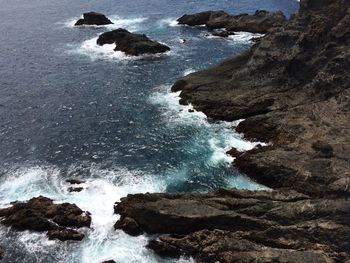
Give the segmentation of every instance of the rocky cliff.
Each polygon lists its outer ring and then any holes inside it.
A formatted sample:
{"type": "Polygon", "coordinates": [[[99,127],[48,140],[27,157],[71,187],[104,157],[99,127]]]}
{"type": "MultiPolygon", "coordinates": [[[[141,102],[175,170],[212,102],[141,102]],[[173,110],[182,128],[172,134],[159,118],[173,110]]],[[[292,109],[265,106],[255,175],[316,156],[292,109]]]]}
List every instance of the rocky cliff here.
{"type": "Polygon", "coordinates": [[[349,204],[350,186],[350,48],[350,0],[301,0],[299,12],[293,16],[284,25],[270,29],[264,37],[248,51],[207,70],[188,75],[174,84],[172,91],[181,91],[181,103],[191,103],[197,110],[202,111],[209,117],[229,121],[244,119],[236,129],[249,139],[270,142],[270,146],[257,148],[244,153],[232,151],[236,158],[234,164],[244,173],[258,182],[276,190],[271,192],[254,192],[239,190],[220,190],[215,193],[203,194],[153,194],[129,196],[116,206],[116,212],[121,214],[121,219],[115,226],[136,233],[142,232],[171,234],[150,242],[149,247],[161,255],[175,257],[181,254],[191,255],[200,262],[350,262],[349,204]]]}

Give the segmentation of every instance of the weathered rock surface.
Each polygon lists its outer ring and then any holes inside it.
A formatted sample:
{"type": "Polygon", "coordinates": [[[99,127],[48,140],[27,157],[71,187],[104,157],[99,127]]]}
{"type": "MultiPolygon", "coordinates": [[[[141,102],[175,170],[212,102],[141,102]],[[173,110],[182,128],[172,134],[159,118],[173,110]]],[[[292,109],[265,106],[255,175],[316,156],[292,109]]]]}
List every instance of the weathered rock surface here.
{"type": "Polygon", "coordinates": [[[86,25],[104,25],[113,24],[105,15],[100,13],[94,12],[83,13],[83,18],[78,20],[75,24],[75,26],[86,25]]]}
{"type": "Polygon", "coordinates": [[[91,222],[91,218],[88,212],[84,212],[74,204],[65,203],[59,204],[54,204],[52,199],[40,196],[39,197],[33,198],[26,202],[16,202],[11,207],[0,210],[1,223],[7,226],[10,226],[20,231],[31,230],[41,232],[47,232],[48,239],[58,239],[62,241],[67,240],[83,240],[84,235],[72,228],[90,227],[91,222]]]}
{"type": "Polygon", "coordinates": [[[0,260],[3,258],[4,254],[4,250],[0,247],[0,260]]]}
{"type": "MultiPolygon", "coordinates": [[[[229,151],[235,158],[235,166],[253,179],[276,190],[273,191],[219,190],[213,193],[203,194],[156,194],[130,195],[116,205],[116,212],[121,214],[119,225],[124,229],[128,228],[128,222],[136,223],[140,229],[148,233],[168,234],[150,242],[148,246],[161,256],[176,257],[183,254],[192,256],[199,262],[350,262],[350,153],[350,73],[350,2],[346,0],[301,0],[301,10],[281,27],[275,26],[248,51],[207,70],[188,75],[174,84],[171,91],[181,91],[181,104],[191,103],[196,110],[202,111],[211,118],[230,121],[244,118],[237,128],[247,139],[271,142],[269,147],[259,147],[247,152],[229,151]]],[[[191,23],[198,23],[205,19],[204,15],[199,19],[193,19],[191,23]]]]}
{"type": "Polygon", "coordinates": [[[121,51],[129,55],[137,56],[144,54],[152,54],[163,53],[168,51],[171,49],[165,45],[149,39],[146,35],[131,33],[129,31],[120,28],[112,31],[106,32],[100,35],[97,41],[97,45],[111,44],[115,43],[116,45],[115,51],[121,51]]]}
{"type": "Polygon", "coordinates": [[[350,88],[350,51],[349,47],[350,35],[349,24],[350,20],[349,1],[327,1],[305,0],[301,2],[301,10],[284,27],[276,27],[248,51],[241,55],[227,60],[216,66],[207,70],[191,74],[178,81],[172,88],[173,91],[182,91],[180,95],[182,103],[191,103],[196,110],[203,111],[207,116],[217,119],[232,121],[244,118],[237,128],[238,132],[244,133],[248,139],[272,142],[272,146],[253,150],[239,156],[235,161],[236,166],[242,171],[259,182],[273,188],[289,187],[306,194],[315,196],[334,195],[350,195],[350,136],[347,132],[350,128],[350,88]]]}
{"type": "Polygon", "coordinates": [[[136,222],[139,227],[148,233],[166,233],[177,234],[172,236],[163,236],[157,241],[150,242],[149,246],[162,256],[180,255],[182,253],[193,256],[201,262],[272,262],[297,262],[325,262],[340,261],[349,257],[350,245],[350,198],[327,199],[310,197],[291,190],[271,191],[254,191],[221,189],[213,193],[163,194],[145,194],[131,195],[123,199],[115,208],[116,213],[121,214],[120,224],[122,229],[129,230],[128,221],[133,226],[136,222]],[[257,261],[248,261],[253,259],[257,261]]]}
{"type": "Polygon", "coordinates": [[[283,25],[286,21],[286,19],[282,12],[269,12],[262,10],[257,10],[254,14],[250,15],[249,14],[231,15],[223,11],[210,11],[204,12],[188,15],[187,14],[181,17],[177,20],[179,24],[187,25],[191,26],[204,25],[210,29],[226,28],[226,32],[243,31],[255,33],[265,33],[269,30],[274,27],[283,25]]]}

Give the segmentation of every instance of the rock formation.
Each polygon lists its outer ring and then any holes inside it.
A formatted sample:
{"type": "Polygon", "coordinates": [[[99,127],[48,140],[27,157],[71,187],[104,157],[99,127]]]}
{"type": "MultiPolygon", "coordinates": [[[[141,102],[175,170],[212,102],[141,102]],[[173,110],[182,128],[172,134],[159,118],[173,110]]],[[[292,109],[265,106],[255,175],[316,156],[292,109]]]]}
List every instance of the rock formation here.
{"type": "MultiPolygon", "coordinates": [[[[122,215],[117,225],[126,230],[129,221],[142,232],[171,234],[150,242],[148,246],[160,255],[175,257],[181,254],[190,255],[201,262],[349,262],[350,258],[350,198],[350,73],[350,2],[346,0],[301,0],[299,12],[291,17],[289,21],[273,28],[248,51],[209,69],[188,75],[174,84],[171,91],[181,91],[181,104],[191,103],[196,110],[203,111],[208,117],[229,121],[244,119],[236,129],[248,139],[271,142],[269,147],[259,147],[247,152],[230,151],[236,158],[234,163],[241,171],[258,182],[276,190],[270,191],[219,190],[215,193],[201,194],[150,194],[129,196],[116,205],[116,212],[122,215]]],[[[201,23],[208,18],[203,15],[190,23],[201,23]]]]}
{"type": "Polygon", "coordinates": [[[163,53],[168,51],[171,49],[165,45],[149,39],[146,35],[131,33],[129,31],[120,28],[115,30],[103,33],[98,37],[97,43],[98,45],[111,44],[115,43],[116,45],[115,51],[121,51],[129,55],[137,56],[144,54],[152,54],[163,53]]]}
{"type": "Polygon", "coordinates": [[[65,203],[61,204],[54,204],[52,199],[40,196],[39,197],[33,198],[26,202],[15,202],[10,208],[0,209],[0,218],[3,218],[1,223],[7,226],[10,226],[19,231],[30,230],[41,232],[47,232],[48,239],[58,239],[62,241],[69,240],[83,240],[84,235],[76,230],[77,228],[86,227],[90,227],[91,222],[91,218],[88,212],[84,212],[74,204],[65,203]]]}
{"type": "Polygon", "coordinates": [[[266,33],[270,28],[283,25],[286,21],[286,19],[282,12],[268,12],[263,10],[259,10],[252,15],[246,14],[234,15],[230,15],[223,11],[210,11],[204,12],[188,15],[187,14],[181,17],[177,20],[179,24],[187,25],[191,26],[204,25],[210,29],[214,29],[225,28],[227,32],[242,31],[250,32],[255,33],[266,33]]]}
{"type": "Polygon", "coordinates": [[[94,12],[83,13],[83,18],[79,19],[75,24],[75,26],[86,25],[104,25],[113,24],[105,15],[100,13],[94,12]]]}
{"type": "Polygon", "coordinates": [[[161,236],[159,240],[151,241],[148,246],[163,256],[177,256],[184,254],[193,256],[200,262],[270,262],[324,262],[341,261],[349,257],[350,245],[350,199],[334,199],[312,198],[306,195],[291,190],[269,191],[257,191],[220,189],[213,193],[201,194],[197,193],[177,194],[147,194],[131,195],[123,199],[115,208],[115,212],[121,214],[121,218],[118,224],[121,229],[128,231],[131,225],[135,230],[135,223],[139,229],[151,234],[160,233],[171,233],[171,236],[161,236]],[[289,258],[289,261],[283,261],[282,258],[289,258]]]}

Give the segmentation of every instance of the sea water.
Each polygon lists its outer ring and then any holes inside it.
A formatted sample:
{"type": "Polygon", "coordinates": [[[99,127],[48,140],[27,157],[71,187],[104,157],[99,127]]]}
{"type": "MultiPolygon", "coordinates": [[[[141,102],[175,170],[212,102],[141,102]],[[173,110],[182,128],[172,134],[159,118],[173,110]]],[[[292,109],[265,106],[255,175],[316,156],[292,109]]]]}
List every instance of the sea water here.
{"type": "Polygon", "coordinates": [[[244,151],[252,148],[257,144],[243,140],[241,135],[234,132],[235,123],[222,122],[209,119],[201,112],[189,112],[192,106],[179,106],[179,94],[170,92],[171,85],[180,77],[213,65],[223,59],[248,49],[252,44],[250,39],[256,35],[243,32],[228,38],[207,37],[204,27],[189,27],[177,25],[176,18],[186,13],[222,9],[234,14],[251,13],[258,9],[281,10],[288,16],[299,8],[296,0],[208,0],[196,1],[144,0],[124,1],[108,0],[98,1],[0,0],[0,207],[8,207],[12,201],[23,201],[41,195],[54,199],[56,203],[69,202],[91,212],[92,220],[91,229],[82,229],[86,236],[82,242],[71,242],[49,241],[44,233],[18,232],[0,225],[0,244],[6,251],[3,262],[89,262],[98,263],[112,258],[117,262],[192,262],[191,257],[172,260],[161,259],[144,247],[151,236],[131,237],[121,231],[113,231],[113,225],[120,217],[113,213],[113,204],[121,198],[131,193],[209,191],[222,187],[233,187],[249,189],[264,189],[262,185],[257,184],[238,172],[232,165],[232,158],[225,154],[232,146],[244,151]],[[142,33],[169,46],[171,51],[161,55],[130,57],[120,52],[113,52],[114,45],[96,46],[96,39],[100,33],[122,27],[134,32],[142,33]],[[90,26],[74,27],[74,23],[83,12],[96,11],[106,14],[115,24],[106,26],[90,26]],[[68,178],[84,179],[83,191],[70,193],[66,182],[68,178]]]}

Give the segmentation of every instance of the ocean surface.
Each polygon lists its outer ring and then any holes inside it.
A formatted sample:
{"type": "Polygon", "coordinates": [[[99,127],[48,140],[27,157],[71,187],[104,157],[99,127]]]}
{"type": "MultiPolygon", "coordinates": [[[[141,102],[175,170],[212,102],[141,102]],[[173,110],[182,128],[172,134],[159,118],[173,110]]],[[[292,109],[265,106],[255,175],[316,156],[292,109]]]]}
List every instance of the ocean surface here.
{"type": "Polygon", "coordinates": [[[118,262],[191,262],[190,257],[174,261],[161,259],[143,247],[150,236],[131,237],[120,231],[113,231],[113,225],[119,217],[113,214],[113,203],[130,193],[159,192],[209,191],[222,187],[234,187],[250,189],[260,189],[264,188],[238,173],[231,165],[232,159],[224,153],[233,146],[242,150],[251,149],[255,144],[244,140],[231,129],[238,123],[219,122],[208,119],[200,112],[189,113],[190,106],[179,106],[178,94],[170,93],[170,87],[179,77],[210,66],[224,59],[248,49],[252,44],[249,40],[256,35],[240,32],[227,39],[207,37],[205,29],[201,27],[192,28],[176,25],[176,18],[184,14],[208,10],[224,10],[234,14],[254,12],[258,9],[281,10],[287,17],[297,10],[299,3],[295,0],[133,0],[129,1],[111,0],[74,0],[0,0],[0,207],[7,207],[12,201],[29,199],[41,195],[52,198],[57,202],[71,202],[92,213],[92,228],[83,230],[87,237],[81,242],[69,242],[49,241],[43,233],[19,232],[0,226],[0,244],[6,251],[3,262],[75,262],[98,263],[111,258],[118,262]],[[99,33],[120,27],[136,32],[141,32],[171,47],[171,52],[162,55],[131,58],[113,50],[113,45],[98,47],[95,43],[99,33]],[[83,12],[96,11],[106,14],[116,24],[107,26],[88,26],[76,28],[73,24],[83,12]],[[78,193],[68,193],[67,178],[78,178],[86,180],[83,191],[78,193]]]}

